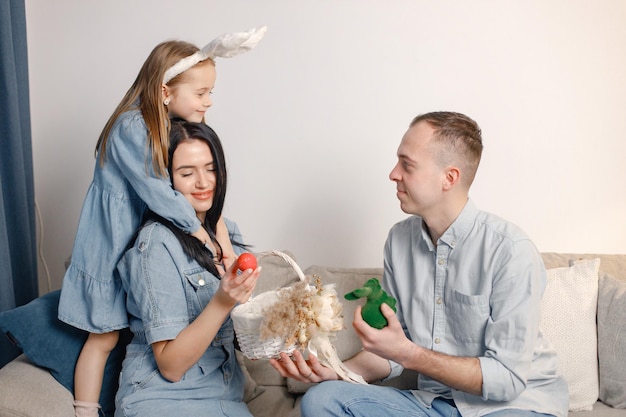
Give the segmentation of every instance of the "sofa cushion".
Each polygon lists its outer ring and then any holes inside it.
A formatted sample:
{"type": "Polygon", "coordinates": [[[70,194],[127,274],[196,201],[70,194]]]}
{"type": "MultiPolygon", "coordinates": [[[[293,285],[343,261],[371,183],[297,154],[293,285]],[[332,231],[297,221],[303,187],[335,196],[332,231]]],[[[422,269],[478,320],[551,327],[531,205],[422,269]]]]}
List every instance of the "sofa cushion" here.
{"type": "Polygon", "coordinates": [[[15,359],[0,369],[0,417],[32,417],[36,416],[57,417],[69,417],[75,415],[72,404],[73,396],[68,390],[57,382],[47,370],[34,365],[23,353],[15,359]]]}
{"type": "Polygon", "coordinates": [[[600,387],[599,397],[605,403],[617,408],[626,408],[626,345],[624,341],[626,337],[626,280],[622,280],[605,273],[600,273],[597,320],[598,328],[598,348],[600,387]]]}
{"type": "MultiPolygon", "coordinates": [[[[64,323],[57,319],[57,315],[60,289],[40,297],[23,306],[0,313],[0,328],[19,349],[36,365],[49,370],[53,377],[73,394],[75,365],[83,345],[87,337],[87,333],[64,323]]],[[[114,411],[114,398],[117,387],[117,382],[128,337],[123,332],[120,341],[107,360],[100,400],[104,414],[112,416],[114,411]]]]}
{"type": "Polygon", "coordinates": [[[547,286],[542,301],[542,311],[541,328],[544,335],[554,346],[558,355],[558,372],[567,380],[570,397],[570,411],[591,410],[599,395],[598,365],[597,356],[597,333],[596,318],[598,287],[598,275],[600,260],[596,259],[578,261],[570,267],[551,268],[547,270],[547,286]]]}
{"type": "Polygon", "coordinates": [[[236,350],[236,356],[237,360],[241,367],[243,374],[245,378],[244,393],[244,402],[248,402],[252,400],[265,392],[266,388],[264,386],[258,385],[254,379],[251,376],[244,359],[244,355],[240,351],[236,350]]]}
{"type": "MultiPolygon", "coordinates": [[[[264,292],[273,290],[291,285],[299,281],[298,275],[295,270],[286,260],[279,256],[271,254],[270,252],[261,252],[256,254],[258,262],[262,269],[254,291],[252,297],[264,292]]],[[[281,251],[295,262],[296,260],[295,256],[290,251],[281,251]]]]}

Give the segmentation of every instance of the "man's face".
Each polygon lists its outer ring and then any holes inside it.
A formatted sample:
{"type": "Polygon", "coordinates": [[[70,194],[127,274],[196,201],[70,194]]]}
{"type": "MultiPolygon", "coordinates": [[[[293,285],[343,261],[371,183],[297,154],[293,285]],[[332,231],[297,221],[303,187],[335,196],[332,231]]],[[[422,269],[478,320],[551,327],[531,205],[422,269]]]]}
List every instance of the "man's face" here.
{"type": "Polygon", "coordinates": [[[401,208],[405,213],[418,215],[424,217],[436,210],[443,194],[441,189],[445,179],[445,171],[437,165],[432,151],[429,146],[434,130],[427,122],[419,122],[408,130],[403,137],[397,152],[398,162],[389,174],[390,179],[396,183],[397,191],[397,197],[400,201],[401,208]]]}

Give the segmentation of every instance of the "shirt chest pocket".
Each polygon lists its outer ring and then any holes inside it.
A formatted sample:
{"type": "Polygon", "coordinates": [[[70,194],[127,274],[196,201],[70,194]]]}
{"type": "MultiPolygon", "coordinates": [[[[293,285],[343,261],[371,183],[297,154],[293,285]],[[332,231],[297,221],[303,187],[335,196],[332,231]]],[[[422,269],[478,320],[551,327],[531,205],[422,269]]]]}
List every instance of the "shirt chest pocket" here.
{"type": "Polygon", "coordinates": [[[448,324],[452,334],[457,341],[465,343],[466,346],[475,344],[479,346],[483,346],[485,335],[485,329],[490,315],[489,298],[487,295],[467,295],[453,290],[448,292],[446,305],[448,310],[448,324]]]}
{"type": "Polygon", "coordinates": [[[219,286],[219,280],[214,276],[202,268],[195,268],[184,272],[184,282],[187,299],[187,306],[189,314],[192,319],[195,319],[201,312],[213,297],[219,286]]]}

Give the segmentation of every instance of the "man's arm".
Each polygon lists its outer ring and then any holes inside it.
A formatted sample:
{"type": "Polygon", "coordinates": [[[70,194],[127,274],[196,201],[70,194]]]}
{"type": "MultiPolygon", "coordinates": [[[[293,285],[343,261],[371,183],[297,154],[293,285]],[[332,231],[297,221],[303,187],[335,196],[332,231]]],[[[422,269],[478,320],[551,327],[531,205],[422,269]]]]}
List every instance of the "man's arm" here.
{"type": "MultiPolygon", "coordinates": [[[[381,310],[389,322],[388,326],[380,330],[370,327],[361,317],[361,307],[357,307],[354,316],[354,327],[363,344],[364,350],[343,363],[351,370],[360,375],[369,383],[385,379],[391,372],[389,360],[393,360],[407,369],[411,369],[428,376],[456,389],[480,396],[482,392],[482,373],[478,357],[456,357],[432,351],[419,346],[407,339],[397,318],[391,308],[383,304],[381,310]]],[[[299,351],[295,351],[292,358],[283,353],[280,360],[271,359],[270,363],[284,377],[292,378],[304,382],[316,382],[338,379],[338,375],[333,370],[322,365],[314,355],[309,355],[309,360],[305,360],[299,351]]]]}
{"type": "MultiPolygon", "coordinates": [[[[360,315],[360,308],[356,309],[353,325],[357,334],[361,339],[364,349],[374,357],[385,358],[398,363],[406,369],[411,369],[436,380],[453,388],[479,396],[482,396],[482,372],[479,359],[474,357],[461,357],[447,355],[424,348],[414,343],[407,338],[393,310],[383,303],[381,310],[389,322],[388,326],[379,330],[373,328],[363,321],[360,315]]],[[[352,363],[349,368],[353,369],[352,363]]]]}

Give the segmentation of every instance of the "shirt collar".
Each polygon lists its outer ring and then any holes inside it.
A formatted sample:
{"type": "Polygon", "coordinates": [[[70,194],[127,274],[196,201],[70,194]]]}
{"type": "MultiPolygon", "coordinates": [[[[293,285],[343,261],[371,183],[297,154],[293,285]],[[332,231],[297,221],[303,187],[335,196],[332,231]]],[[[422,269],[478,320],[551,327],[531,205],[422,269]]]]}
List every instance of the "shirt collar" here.
{"type": "Polygon", "coordinates": [[[469,232],[472,227],[479,212],[472,200],[468,198],[465,206],[454,222],[453,222],[439,239],[439,242],[447,245],[453,249],[458,243],[462,241],[469,232]]]}

